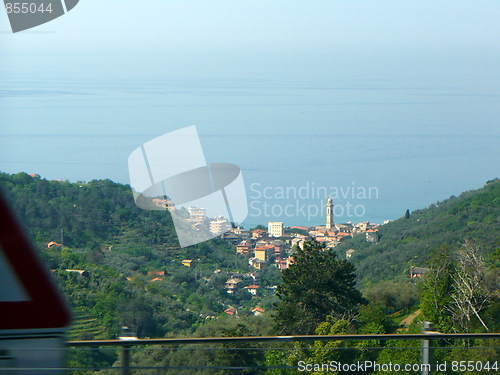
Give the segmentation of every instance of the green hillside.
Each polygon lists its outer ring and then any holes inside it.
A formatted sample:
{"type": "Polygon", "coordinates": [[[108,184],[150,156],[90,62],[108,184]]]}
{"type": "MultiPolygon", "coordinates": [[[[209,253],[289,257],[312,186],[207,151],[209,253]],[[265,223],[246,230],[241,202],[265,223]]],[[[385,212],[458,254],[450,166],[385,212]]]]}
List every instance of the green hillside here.
{"type": "Polygon", "coordinates": [[[401,218],[379,227],[380,241],[376,244],[367,243],[364,233],[356,234],[353,239],[343,242],[337,249],[342,255],[349,249],[356,249],[355,255],[351,258],[356,267],[360,285],[367,286],[384,280],[408,278],[411,267],[426,267],[431,252],[445,244],[452,248],[457,248],[467,239],[475,241],[481,249],[483,257],[487,263],[492,261],[491,255],[497,247],[500,236],[500,180],[496,179],[488,182],[483,188],[473,191],[464,192],[457,197],[452,196],[444,201],[433,204],[426,208],[412,212],[410,218],[401,218]]]}
{"type": "Polygon", "coordinates": [[[275,298],[263,286],[274,285],[279,278],[279,271],[275,268],[269,268],[261,272],[248,265],[248,258],[236,253],[233,245],[220,237],[188,248],[179,248],[172,221],[168,211],[149,211],[136,208],[130,187],[107,180],[75,183],[52,181],[22,173],[11,175],[0,172],[0,186],[29,233],[74,311],[74,321],[70,334],[70,338],[115,338],[121,325],[128,325],[141,337],[160,337],[193,334],[208,321],[216,319],[231,306],[237,307],[240,315],[252,315],[251,310],[259,304],[269,311],[275,298]],[[232,295],[226,293],[225,282],[235,273],[246,274],[251,272],[261,276],[263,289],[259,296],[252,296],[245,288],[232,295]],[[194,265],[190,268],[182,264],[183,259],[192,259],[194,265]],[[64,245],[47,246],[53,241],[64,245]]]}
{"type": "MultiPolygon", "coordinates": [[[[52,181],[22,173],[14,175],[0,173],[0,185],[29,233],[73,311],[74,319],[68,334],[69,339],[116,339],[121,325],[129,326],[139,337],[240,336],[280,334],[280,328],[294,320],[300,328],[304,313],[315,314],[308,331],[320,334],[389,333],[408,328],[412,332],[420,332],[420,320],[433,321],[440,332],[498,332],[500,328],[500,266],[498,244],[500,236],[500,180],[489,181],[482,189],[467,192],[411,213],[410,217],[399,219],[379,227],[380,241],[376,244],[367,243],[365,233],[357,234],[334,249],[339,257],[312,240],[296,257],[296,261],[282,276],[276,267],[267,267],[261,271],[249,266],[247,257],[237,253],[234,245],[220,237],[184,249],[179,248],[169,211],[147,211],[136,208],[130,187],[107,180],[75,183],[52,181]],[[248,277],[251,272],[261,281],[260,295],[254,296],[242,288],[234,294],[227,294],[224,283],[231,277],[248,277]],[[361,285],[365,297],[353,302],[348,314],[334,313],[341,302],[350,300],[361,285]],[[431,268],[424,277],[410,280],[409,271],[412,266],[431,268]],[[339,293],[339,286],[346,281],[353,292],[339,293]],[[258,305],[266,311],[262,316],[254,316],[252,311],[258,305]],[[278,297],[264,287],[279,284],[278,297]],[[344,252],[355,248],[354,256],[346,262],[344,252]],[[182,264],[185,259],[193,260],[191,268],[182,264]],[[291,289],[286,305],[283,292],[291,289]],[[354,285],[355,273],[359,282],[354,285]]],[[[233,358],[210,351],[198,356],[187,356],[181,349],[157,359],[155,352],[134,354],[133,361],[138,364],[156,363],[192,366],[201,363],[231,366],[233,358]]],[[[113,351],[89,351],[69,354],[66,361],[73,367],[117,366],[118,354],[113,351]]],[[[259,365],[268,364],[296,363],[295,354],[288,359],[282,354],[260,351],[244,359],[259,365]]],[[[391,362],[402,358],[383,352],[370,354],[370,360],[391,362]]],[[[314,351],[304,350],[299,357],[313,363],[325,357],[315,357],[314,351]]],[[[355,354],[345,351],[348,362],[367,359],[361,350],[355,354]]],[[[487,361],[499,357],[497,348],[485,356],[470,359],[487,361]]],[[[437,360],[457,360],[452,352],[441,352],[437,360]]],[[[292,334],[299,333],[290,325],[292,334]]]]}

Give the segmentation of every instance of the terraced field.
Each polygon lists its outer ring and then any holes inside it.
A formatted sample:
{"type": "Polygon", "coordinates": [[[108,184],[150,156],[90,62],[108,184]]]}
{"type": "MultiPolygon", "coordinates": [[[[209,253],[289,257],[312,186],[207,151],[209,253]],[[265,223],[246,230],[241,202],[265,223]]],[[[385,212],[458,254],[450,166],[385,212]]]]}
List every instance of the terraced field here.
{"type": "Polygon", "coordinates": [[[109,339],[103,327],[99,325],[98,320],[87,313],[89,312],[79,309],[74,312],[74,316],[73,323],[70,328],[68,332],[68,340],[73,341],[73,340],[92,339],[109,339]]]}

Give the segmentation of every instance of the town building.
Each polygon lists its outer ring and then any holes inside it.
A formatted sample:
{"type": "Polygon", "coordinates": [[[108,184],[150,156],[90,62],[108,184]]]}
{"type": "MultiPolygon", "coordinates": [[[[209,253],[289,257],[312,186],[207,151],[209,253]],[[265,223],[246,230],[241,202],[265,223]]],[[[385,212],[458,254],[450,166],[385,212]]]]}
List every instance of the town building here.
{"type": "Polygon", "coordinates": [[[275,237],[281,237],[283,234],[283,222],[269,222],[268,225],[268,232],[270,236],[275,237]]]}
{"type": "Polygon", "coordinates": [[[265,311],[266,310],[259,306],[257,306],[253,309],[252,310],[252,314],[253,312],[254,316],[258,316],[262,315],[265,311]]]}
{"type": "Polygon", "coordinates": [[[249,293],[255,296],[259,295],[258,294],[258,289],[261,287],[257,285],[251,285],[244,288],[247,289],[249,293]]]}
{"type": "Polygon", "coordinates": [[[204,208],[194,206],[190,206],[189,208],[188,206],[188,212],[190,216],[188,220],[195,223],[203,222],[205,220],[206,216],[206,209],[204,208]]]}
{"type": "Polygon", "coordinates": [[[430,271],[430,269],[429,268],[417,267],[412,267],[410,271],[410,278],[420,278],[430,271]]]}
{"type": "Polygon", "coordinates": [[[256,247],[254,251],[255,255],[255,258],[267,261],[269,260],[271,254],[274,253],[274,246],[270,245],[265,245],[267,246],[256,247]]]}
{"type": "Polygon", "coordinates": [[[240,279],[236,278],[232,278],[228,280],[227,280],[225,284],[225,288],[227,289],[227,293],[232,294],[234,294],[239,288],[239,284],[243,281],[240,279]]]}
{"type": "Polygon", "coordinates": [[[251,241],[247,240],[244,240],[236,246],[237,252],[243,255],[245,255],[247,256],[252,254],[252,245],[251,241]]]}
{"type": "Polygon", "coordinates": [[[352,254],[357,250],[353,249],[350,249],[346,251],[346,258],[350,258],[354,255],[352,254]]]}
{"type": "Polygon", "coordinates": [[[254,258],[249,258],[249,264],[253,267],[260,270],[268,266],[268,262],[264,260],[256,258],[252,257],[254,258]]]}
{"type": "Polygon", "coordinates": [[[218,235],[222,234],[232,229],[232,226],[230,222],[222,216],[217,216],[214,220],[210,221],[210,230],[213,234],[218,235]]]}
{"type": "Polygon", "coordinates": [[[233,307],[229,307],[228,309],[224,310],[225,313],[231,316],[237,315],[238,314],[237,310],[233,307]]]}
{"type": "Polygon", "coordinates": [[[371,229],[366,231],[366,239],[368,242],[375,243],[375,244],[379,242],[379,237],[378,230],[376,229],[371,229]]]}
{"type": "Polygon", "coordinates": [[[252,231],[252,238],[255,239],[267,238],[268,236],[268,232],[262,229],[256,229],[252,231]]]}

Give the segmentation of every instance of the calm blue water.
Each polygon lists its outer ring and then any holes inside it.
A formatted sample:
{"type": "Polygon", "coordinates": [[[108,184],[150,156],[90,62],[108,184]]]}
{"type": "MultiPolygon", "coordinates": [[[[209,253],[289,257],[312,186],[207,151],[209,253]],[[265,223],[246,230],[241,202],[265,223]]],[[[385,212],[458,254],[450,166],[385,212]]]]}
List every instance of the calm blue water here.
{"type": "Polygon", "coordinates": [[[270,221],[284,221],[286,225],[316,225],[324,222],[323,207],[329,194],[333,194],[336,207],[337,221],[381,221],[401,217],[407,209],[414,210],[463,191],[480,187],[489,179],[499,177],[500,111],[500,78],[494,69],[488,72],[457,70],[448,74],[432,71],[426,75],[406,74],[403,68],[393,74],[387,67],[382,74],[372,72],[368,69],[353,70],[359,74],[331,73],[327,75],[260,74],[207,77],[192,79],[163,74],[155,78],[136,79],[123,74],[114,78],[42,75],[37,78],[20,75],[2,76],[0,82],[1,113],[0,170],[11,173],[26,171],[50,179],[88,180],[107,178],[128,184],[127,157],[134,149],[152,138],[186,126],[197,125],[207,162],[233,162],[241,167],[249,198],[249,216],[243,224],[249,226],[270,221]]]}

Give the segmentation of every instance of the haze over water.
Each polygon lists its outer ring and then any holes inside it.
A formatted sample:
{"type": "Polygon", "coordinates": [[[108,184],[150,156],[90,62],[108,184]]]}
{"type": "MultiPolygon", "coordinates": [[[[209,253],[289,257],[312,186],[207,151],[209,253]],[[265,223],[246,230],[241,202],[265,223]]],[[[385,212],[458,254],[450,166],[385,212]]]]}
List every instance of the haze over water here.
{"type": "MultiPolygon", "coordinates": [[[[217,6],[211,11],[168,3],[168,7],[151,1],[135,14],[128,7],[115,8],[115,0],[107,4],[86,0],[66,16],[29,32],[0,35],[2,73],[0,77],[0,171],[12,173],[23,171],[51,179],[88,180],[106,178],[128,184],[127,158],[131,151],[153,138],[186,126],[197,125],[207,162],[229,162],[241,167],[249,199],[249,215],[244,226],[283,220],[286,225],[311,225],[324,223],[323,205],[328,197],[313,196],[312,187],[340,192],[335,201],[339,221],[381,221],[401,217],[407,209],[414,210],[463,191],[480,187],[488,180],[499,176],[500,110],[500,29],[494,20],[500,8],[495,2],[484,2],[480,9],[459,2],[440,6],[425,1],[413,17],[408,5],[383,6],[381,1],[358,13],[356,6],[319,4],[315,6],[239,2],[241,15],[231,18],[235,5],[217,6]],[[309,195],[281,197],[280,191],[300,191],[309,195]],[[362,192],[371,188],[378,193],[362,199],[362,192]],[[161,22],[152,5],[164,12],[161,22]],[[105,15],[113,15],[113,24],[105,23],[105,15]],[[349,203],[354,208],[349,217],[347,210],[349,203]],[[269,216],[263,212],[267,203],[269,216]]],[[[0,29],[7,31],[6,17],[2,14],[0,29]]]]}

